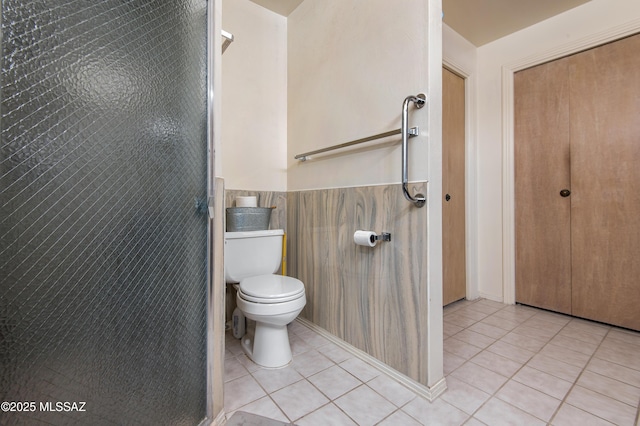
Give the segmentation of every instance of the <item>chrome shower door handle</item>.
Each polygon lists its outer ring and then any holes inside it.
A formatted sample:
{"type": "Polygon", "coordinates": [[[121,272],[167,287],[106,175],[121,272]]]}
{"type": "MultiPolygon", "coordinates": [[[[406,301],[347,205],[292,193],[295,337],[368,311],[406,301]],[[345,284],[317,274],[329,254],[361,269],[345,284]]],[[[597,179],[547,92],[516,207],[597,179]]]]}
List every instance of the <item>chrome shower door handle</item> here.
{"type": "MultiPolygon", "coordinates": [[[[408,111],[409,103],[413,101],[416,105],[416,108],[422,108],[426,103],[426,96],[422,93],[415,96],[409,96],[404,100],[402,108],[402,121],[401,125],[402,143],[402,182],[403,192],[406,199],[414,203],[418,207],[422,207],[426,204],[426,199],[424,195],[419,193],[413,197],[409,192],[407,187],[408,183],[408,140],[410,135],[408,125],[408,111]]],[[[416,130],[415,134],[411,134],[411,136],[415,136],[419,133],[416,130]]]]}

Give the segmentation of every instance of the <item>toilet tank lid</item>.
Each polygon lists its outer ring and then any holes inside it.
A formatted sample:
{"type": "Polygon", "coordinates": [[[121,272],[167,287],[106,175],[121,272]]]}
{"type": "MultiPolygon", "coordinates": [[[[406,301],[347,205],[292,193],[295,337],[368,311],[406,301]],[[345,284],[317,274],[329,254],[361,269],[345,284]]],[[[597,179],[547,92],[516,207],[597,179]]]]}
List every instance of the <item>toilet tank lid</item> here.
{"type": "Polygon", "coordinates": [[[278,275],[261,275],[246,278],[241,281],[239,285],[242,292],[250,296],[266,299],[289,297],[300,293],[304,291],[304,284],[299,280],[291,277],[278,275]]]}
{"type": "Polygon", "coordinates": [[[274,236],[280,235],[280,236],[284,235],[284,230],[280,229],[276,229],[274,230],[247,231],[229,232],[225,232],[225,239],[255,238],[257,237],[274,236]]]}

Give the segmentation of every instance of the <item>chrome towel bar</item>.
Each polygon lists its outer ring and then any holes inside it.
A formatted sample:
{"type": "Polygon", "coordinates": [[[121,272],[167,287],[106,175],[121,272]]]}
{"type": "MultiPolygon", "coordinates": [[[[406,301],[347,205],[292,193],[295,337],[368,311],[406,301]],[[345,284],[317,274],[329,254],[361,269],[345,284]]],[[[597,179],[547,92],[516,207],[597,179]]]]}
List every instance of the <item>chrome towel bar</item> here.
{"type": "MultiPolygon", "coordinates": [[[[306,161],[309,156],[329,151],[347,147],[358,144],[374,140],[396,135],[401,134],[402,130],[400,129],[390,131],[386,132],[363,138],[340,144],[296,155],[294,158],[301,161],[306,161]]],[[[413,127],[408,130],[409,137],[415,136],[419,134],[419,128],[413,127]]]]}
{"type": "Polygon", "coordinates": [[[426,97],[423,93],[416,96],[409,96],[404,100],[402,108],[402,121],[401,125],[402,141],[402,185],[405,198],[409,201],[413,202],[416,207],[422,207],[426,204],[426,199],[424,195],[419,193],[412,197],[407,188],[408,182],[408,140],[409,136],[408,125],[408,107],[410,102],[414,103],[418,109],[423,107],[426,103],[426,97]]]}
{"type": "Polygon", "coordinates": [[[222,53],[224,53],[227,48],[234,40],[234,35],[224,30],[221,30],[221,34],[223,39],[222,48],[222,53]]]}
{"type": "Polygon", "coordinates": [[[409,96],[405,98],[402,107],[402,115],[401,128],[348,142],[296,155],[294,158],[303,162],[307,160],[309,156],[343,148],[358,144],[392,136],[402,134],[402,185],[404,197],[413,203],[417,207],[423,207],[426,203],[426,199],[424,195],[419,193],[413,196],[409,193],[408,187],[408,138],[419,135],[419,127],[408,128],[408,113],[409,105],[412,101],[418,109],[422,108],[426,103],[426,95],[421,93],[415,96],[409,96]]]}

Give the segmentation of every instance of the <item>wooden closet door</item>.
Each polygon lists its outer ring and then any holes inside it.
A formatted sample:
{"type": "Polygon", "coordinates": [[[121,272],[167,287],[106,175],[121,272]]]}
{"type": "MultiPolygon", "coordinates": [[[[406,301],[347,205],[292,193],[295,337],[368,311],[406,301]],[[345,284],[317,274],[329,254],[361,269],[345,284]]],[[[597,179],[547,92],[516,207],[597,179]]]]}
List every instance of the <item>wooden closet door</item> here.
{"type": "Polygon", "coordinates": [[[572,304],[574,315],[625,327],[640,331],[640,34],[572,56],[570,64],[571,88],[571,179],[572,183],[571,204],[573,293],[572,304]]]}
{"type": "Polygon", "coordinates": [[[466,297],[466,254],[465,221],[465,79],[443,67],[443,194],[444,198],[442,211],[443,219],[443,306],[466,297]],[[445,195],[449,195],[448,201],[445,195]]]}
{"type": "Polygon", "coordinates": [[[571,241],[570,198],[561,196],[559,191],[571,188],[570,171],[569,101],[568,62],[565,58],[517,72],[514,77],[514,100],[515,176],[516,302],[565,313],[571,313],[571,241]]]}

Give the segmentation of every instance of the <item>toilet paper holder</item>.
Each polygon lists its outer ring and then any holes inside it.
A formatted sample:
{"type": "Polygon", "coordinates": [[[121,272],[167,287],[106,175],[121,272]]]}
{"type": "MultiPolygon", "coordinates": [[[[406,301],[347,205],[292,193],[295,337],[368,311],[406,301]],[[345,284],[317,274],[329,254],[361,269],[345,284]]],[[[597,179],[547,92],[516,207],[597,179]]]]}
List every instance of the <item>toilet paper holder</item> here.
{"type": "Polygon", "coordinates": [[[391,241],[391,234],[385,232],[381,234],[376,234],[375,232],[369,231],[358,230],[354,232],[353,240],[356,245],[362,246],[375,247],[379,241],[391,241]]]}
{"type": "Polygon", "coordinates": [[[374,236],[373,237],[375,241],[391,241],[391,234],[386,232],[382,232],[384,233],[378,235],[378,234],[374,236]]]}

